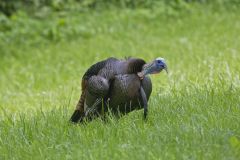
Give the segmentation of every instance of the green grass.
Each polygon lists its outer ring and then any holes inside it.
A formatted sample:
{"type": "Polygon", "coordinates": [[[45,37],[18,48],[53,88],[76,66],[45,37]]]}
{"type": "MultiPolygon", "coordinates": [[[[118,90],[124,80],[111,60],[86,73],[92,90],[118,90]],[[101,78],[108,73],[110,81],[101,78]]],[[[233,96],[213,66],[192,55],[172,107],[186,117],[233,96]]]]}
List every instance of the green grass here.
{"type": "Polygon", "coordinates": [[[51,17],[40,21],[16,17],[10,22],[18,26],[7,33],[1,34],[0,85],[0,159],[217,159],[238,159],[240,155],[240,47],[240,16],[238,11],[230,12],[215,12],[202,7],[187,13],[164,15],[160,12],[141,9],[131,10],[97,12],[66,15],[59,17],[51,17]],[[113,117],[109,117],[109,122],[105,123],[98,119],[86,125],[72,125],[68,123],[69,118],[74,109],[80,95],[80,86],[81,76],[91,64],[111,56],[122,58],[126,56],[140,57],[148,61],[160,56],[166,58],[170,71],[169,75],[163,73],[151,77],[154,89],[149,102],[149,117],[147,122],[142,121],[143,111],[135,111],[117,120],[113,117]]]}

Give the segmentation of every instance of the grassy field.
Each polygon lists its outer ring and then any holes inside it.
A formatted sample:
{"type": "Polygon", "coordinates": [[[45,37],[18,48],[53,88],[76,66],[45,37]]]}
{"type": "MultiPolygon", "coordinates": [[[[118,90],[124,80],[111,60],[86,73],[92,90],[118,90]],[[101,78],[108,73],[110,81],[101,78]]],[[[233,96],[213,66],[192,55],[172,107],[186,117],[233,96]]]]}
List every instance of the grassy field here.
{"type": "Polygon", "coordinates": [[[239,159],[240,155],[240,39],[240,11],[225,12],[215,11],[203,6],[187,12],[179,13],[170,10],[168,14],[164,14],[160,11],[153,11],[145,9],[127,10],[129,9],[86,13],[68,13],[57,17],[51,16],[47,19],[33,20],[20,13],[12,17],[9,23],[17,26],[4,34],[0,34],[0,97],[0,159],[91,159],[223,159],[239,159]],[[98,119],[86,125],[70,125],[68,121],[80,96],[80,86],[81,76],[91,64],[111,56],[122,58],[126,56],[140,57],[148,61],[160,56],[166,58],[171,73],[152,76],[153,90],[149,104],[149,117],[147,123],[142,120],[143,110],[135,111],[119,119],[109,116],[109,122],[105,123],[98,119]]]}

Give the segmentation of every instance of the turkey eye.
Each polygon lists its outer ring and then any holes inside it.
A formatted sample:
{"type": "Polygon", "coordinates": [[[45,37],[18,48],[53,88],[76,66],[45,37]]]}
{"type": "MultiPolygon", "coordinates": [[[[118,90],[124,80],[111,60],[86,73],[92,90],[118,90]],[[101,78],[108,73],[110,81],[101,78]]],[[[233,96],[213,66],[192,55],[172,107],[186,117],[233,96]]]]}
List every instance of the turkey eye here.
{"type": "Polygon", "coordinates": [[[161,63],[161,60],[157,60],[157,63],[161,63]]]}

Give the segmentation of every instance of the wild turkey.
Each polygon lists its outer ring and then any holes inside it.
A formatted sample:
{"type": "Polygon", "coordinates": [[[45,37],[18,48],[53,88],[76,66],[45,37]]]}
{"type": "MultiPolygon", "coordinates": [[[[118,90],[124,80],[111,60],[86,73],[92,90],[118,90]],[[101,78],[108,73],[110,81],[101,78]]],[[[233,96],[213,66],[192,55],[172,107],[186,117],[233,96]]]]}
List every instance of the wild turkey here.
{"type": "Polygon", "coordinates": [[[164,68],[167,72],[167,67],[165,62],[163,58],[158,58],[150,63],[146,64],[144,60],[137,58],[129,58],[125,60],[119,60],[115,58],[109,58],[91,66],[83,76],[82,81],[82,93],[80,99],[72,116],[70,120],[73,122],[82,121],[84,117],[99,115],[102,111],[105,112],[106,110],[106,106],[114,112],[118,112],[127,113],[135,109],[144,107],[144,115],[146,118],[147,112],[147,102],[150,96],[152,90],[152,86],[150,78],[145,76],[148,74],[152,74],[161,72],[164,68]]]}

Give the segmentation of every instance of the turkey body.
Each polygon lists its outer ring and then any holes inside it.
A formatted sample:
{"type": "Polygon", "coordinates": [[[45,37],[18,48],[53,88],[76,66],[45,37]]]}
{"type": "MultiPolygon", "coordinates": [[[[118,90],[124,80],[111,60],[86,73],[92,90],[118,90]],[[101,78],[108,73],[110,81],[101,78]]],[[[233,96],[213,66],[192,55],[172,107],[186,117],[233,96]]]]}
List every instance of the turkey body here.
{"type": "Polygon", "coordinates": [[[130,58],[123,60],[119,60],[115,58],[109,58],[93,65],[87,70],[83,76],[82,81],[82,92],[75,111],[71,117],[70,121],[74,122],[81,121],[85,118],[89,116],[97,116],[103,113],[109,109],[115,113],[118,112],[127,113],[135,109],[142,108],[147,102],[150,96],[152,89],[152,85],[151,81],[149,77],[144,77],[141,81],[137,74],[137,73],[142,71],[144,64],[146,64],[144,60],[137,58],[130,58]]]}

